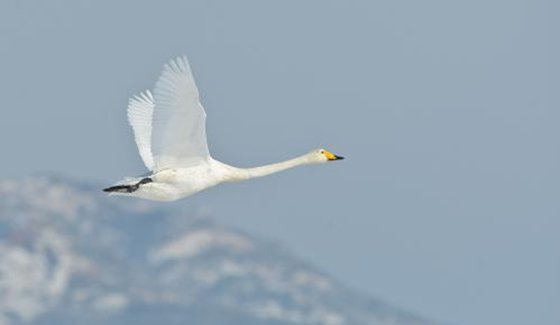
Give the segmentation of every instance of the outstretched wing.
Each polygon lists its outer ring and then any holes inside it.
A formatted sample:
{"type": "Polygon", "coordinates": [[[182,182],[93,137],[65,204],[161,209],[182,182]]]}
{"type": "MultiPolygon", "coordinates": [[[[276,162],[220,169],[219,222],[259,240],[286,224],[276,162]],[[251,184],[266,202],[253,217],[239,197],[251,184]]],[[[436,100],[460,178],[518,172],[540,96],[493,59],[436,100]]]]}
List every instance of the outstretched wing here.
{"type": "Polygon", "coordinates": [[[152,119],[154,108],[154,101],[152,95],[148,90],[129,99],[128,110],[127,109],[128,120],[134,132],[135,140],[141,157],[146,167],[151,171],[154,167],[154,161],[151,150],[152,123],[152,119]]]}
{"type": "Polygon", "coordinates": [[[201,164],[207,162],[209,155],[206,136],[206,114],[199,100],[198,92],[188,61],[186,57],[180,57],[165,65],[163,71],[156,84],[154,91],[155,108],[153,114],[151,143],[155,170],[178,167],[187,167],[201,164]]]}

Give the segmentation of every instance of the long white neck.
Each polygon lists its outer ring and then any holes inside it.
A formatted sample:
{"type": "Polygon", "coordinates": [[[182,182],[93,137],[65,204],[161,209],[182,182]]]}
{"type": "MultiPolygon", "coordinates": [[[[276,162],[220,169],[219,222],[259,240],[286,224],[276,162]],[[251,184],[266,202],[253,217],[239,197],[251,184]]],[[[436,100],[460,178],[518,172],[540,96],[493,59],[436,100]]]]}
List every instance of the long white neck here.
{"type": "Polygon", "coordinates": [[[296,158],[277,163],[262,166],[258,167],[241,169],[246,173],[246,177],[247,179],[265,176],[282,171],[301,165],[310,164],[315,162],[311,158],[310,160],[309,153],[296,158]]]}

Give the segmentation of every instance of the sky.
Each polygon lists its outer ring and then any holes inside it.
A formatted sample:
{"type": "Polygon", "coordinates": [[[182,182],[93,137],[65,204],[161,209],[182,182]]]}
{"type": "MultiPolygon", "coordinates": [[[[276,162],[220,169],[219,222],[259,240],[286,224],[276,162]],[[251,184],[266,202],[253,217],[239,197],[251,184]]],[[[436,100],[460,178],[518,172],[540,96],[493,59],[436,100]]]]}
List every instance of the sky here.
{"type": "Polygon", "coordinates": [[[172,205],[186,211],[210,215],[225,223],[283,243],[291,250],[351,287],[434,319],[453,324],[560,324],[560,162],[559,55],[557,2],[532,0],[269,1],[60,1],[4,0],[0,6],[0,85],[1,93],[0,146],[3,150],[1,178],[19,178],[49,171],[104,185],[145,172],[126,120],[127,97],[153,86],[165,61],[188,54],[208,117],[207,133],[211,154],[217,159],[243,168],[283,160],[322,146],[348,159],[341,162],[303,167],[249,182],[219,186],[172,205]]]}

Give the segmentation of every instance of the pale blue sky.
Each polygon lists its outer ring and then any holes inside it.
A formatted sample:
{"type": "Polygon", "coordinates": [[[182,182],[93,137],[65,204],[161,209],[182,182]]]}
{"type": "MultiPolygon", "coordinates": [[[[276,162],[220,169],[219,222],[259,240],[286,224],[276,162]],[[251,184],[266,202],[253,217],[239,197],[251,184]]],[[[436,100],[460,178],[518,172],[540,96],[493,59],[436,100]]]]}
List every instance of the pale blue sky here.
{"type": "Polygon", "coordinates": [[[0,6],[0,83],[3,117],[0,121],[3,178],[21,177],[48,170],[107,185],[123,176],[145,172],[126,121],[125,107],[130,94],[152,87],[164,62],[181,54],[189,55],[208,115],[208,131],[211,153],[218,159],[243,167],[289,158],[322,146],[349,158],[343,162],[299,169],[246,183],[215,188],[179,203],[188,211],[205,212],[227,223],[279,241],[351,286],[430,317],[455,324],[560,324],[560,159],[558,35],[558,2],[521,0],[421,1],[406,0],[396,1],[37,1],[5,0],[0,6]]]}

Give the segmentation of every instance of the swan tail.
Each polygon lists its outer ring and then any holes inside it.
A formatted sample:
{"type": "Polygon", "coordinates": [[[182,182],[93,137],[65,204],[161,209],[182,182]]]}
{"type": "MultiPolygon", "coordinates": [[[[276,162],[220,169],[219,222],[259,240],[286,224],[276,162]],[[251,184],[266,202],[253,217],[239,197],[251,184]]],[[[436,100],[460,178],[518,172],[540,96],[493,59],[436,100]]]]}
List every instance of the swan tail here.
{"type": "Polygon", "coordinates": [[[141,185],[152,182],[152,178],[144,178],[139,181],[139,182],[131,184],[124,184],[112,186],[107,188],[103,189],[104,192],[108,192],[110,194],[115,194],[122,193],[126,194],[135,192],[139,189],[141,185]]]}
{"type": "Polygon", "coordinates": [[[108,192],[127,193],[131,193],[136,191],[137,189],[138,191],[139,186],[135,184],[131,185],[119,185],[110,187],[103,189],[104,192],[108,192]]]}

